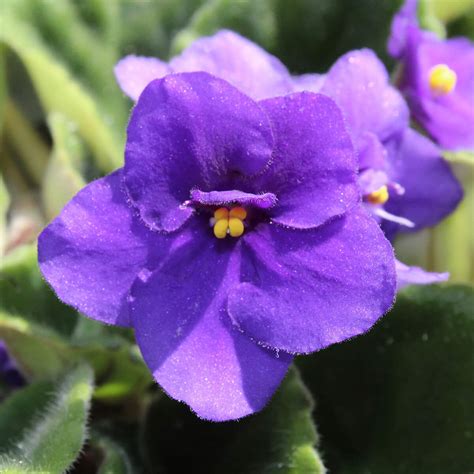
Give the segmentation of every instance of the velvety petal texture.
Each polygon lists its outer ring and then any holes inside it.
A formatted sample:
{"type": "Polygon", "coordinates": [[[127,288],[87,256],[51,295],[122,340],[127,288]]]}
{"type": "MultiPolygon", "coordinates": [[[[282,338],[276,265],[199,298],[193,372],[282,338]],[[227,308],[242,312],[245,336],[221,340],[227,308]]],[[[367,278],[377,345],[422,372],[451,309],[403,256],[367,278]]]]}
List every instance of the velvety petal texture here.
{"type": "Polygon", "coordinates": [[[115,73],[118,84],[129,97],[136,100],[149,82],[170,73],[204,71],[226,80],[254,99],[262,99],[287,94],[293,90],[293,85],[291,77],[284,65],[275,57],[269,54],[256,44],[234,32],[227,30],[221,30],[212,36],[200,38],[195,41],[179,55],[173,58],[168,64],[158,59],[132,56],[128,56],[121,60],[115,68],[115,73]]]}
{"type": "Polygon", "coordinates": [[[172,71],[181,72],[204,71],[226,80],[249,96],[257,100],[286,94],[292,91],[292,84],[291,77],[283,64],[275,57],[269,54],[256,44],[232,31],[222,30],[210,37],[204,37],[195,41],[180,55],[172,59],[169,64],[172,71]]]}
{"type": "Polygon", "coordinates": [[[356,175],[357,166],[356,159],[349,135],[345,128],[340,110],[332,100],[320,94],[304,92],[266,100],[259,103],[268,115],[275,137],[275,146],[271,165],[265,174],[256,182],[256,186],[276,194],[280,203],[269,212],[273,221],[294,228],[311,228],[322,224],[330,218],[341,214],[359,202],[359,194],[356,175]]]}
{"type": "Polygon", "coordinates": [[[393,304],[395,277],[393,250],[376,223],[364,210],[360,207],[312,231],[296,231],[278,226],[262,226],[245,235],[242,260],[241,283],[232,289],[229,296],[228,311],[233,321],[244,333],[262,344],[290,352],[305,353],[315,351],[367,331],[393,304]]]}
{"type": "Polygon", "coordinates": [[[41,271],[60,299],[90,317],[109,324],[129,325],[127,297],[130,288],[139,271],[148,265],[152,267],[166,251],[168,244],[166,238],[151,232],[139,222],[128,205],[121,181],[123,171],[119,171],[89,184],[76,195],[40,235],[38,243],[38,260],[41,271]]]}
{"type": "Polygon", "coordinates": [[[257,103],[224,81],[205,73],[183,73],[165,77],[148,85],[134,109],[128,126],[125,156],[124,181],[131,201],[138,209],[143,220],[151,229],[168,232],[176,230],[192,215],[193,209],[185,205],[193,188],[202,191],[225,190],[231,184],[230,177],[237,175],[250,177],[262,171],[270,160],[273,148],[273,136],[267,116],[257,103]]]}
{"type": "Polygon", "coordinates": [[[226,310],[227,295],[230,287],[238,284],[240,260],[240,245],[230,248],[228,242],[208,239],[202,228],[187,225],[175,242],[175,250],[163,266],[143,280],[135,283],[133,290],[132,316],[138,342],[145,360],[158,383],[174,398],[187,402],[200,417],[217,421],[243,417],[260,409],[264,406],[283,378],[292,359],[290,355],[265,349],[256,344],[233,326],[226,310]]]}
{"type": "Polygon", "coordinates": [[[408,125],[408,109],[400,93],[390,85],[388,74],[383,64],[371,50],[363,49],[349,52],[341,57],[331,68],[327,74],[320,92],[333,98],[342,109],[354,138],[364,132],[370,132],[376,135],[381,142],[403,131],[408,125]]]}
{"type": "MultiPolygon", "coordinates": [[[[398,183],[405,189],[402,195],[392,194],[385,207],[388,212],[408,219],[416,225],[411,230],[416,230],[435,225],[452,212],[462,199],[463,192],[460,184],[441,155],[441,150],[427,138],[408,128],[402,138],[401,146],[389,152],[390,162],[390,173],[391,179],[398,183]]],[[[391,223],[386,225],[393,230],[393,226],[405,231],[411,229],[391,223]]]]}

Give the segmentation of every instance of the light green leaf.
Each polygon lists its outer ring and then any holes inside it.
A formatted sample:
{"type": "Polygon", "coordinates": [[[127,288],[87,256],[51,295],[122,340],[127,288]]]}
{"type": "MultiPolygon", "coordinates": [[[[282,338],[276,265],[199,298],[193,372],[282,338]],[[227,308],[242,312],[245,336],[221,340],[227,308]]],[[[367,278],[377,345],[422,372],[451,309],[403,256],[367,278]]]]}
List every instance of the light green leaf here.
{"type": "Polygon", "coordinates": [[[53,151],[45,171],[41,190],[44,208],[47,218],[51,219],[57,216],[63,207],[86,183],[79,170],[83,160],[83,147],[77,135],[77,130],[75,125],[60,114],[52,113],[48,121],[50,130],[53,137],[53,151]]]}
{"type": "Polygon", "coordinates": [[[53,331],[17,316],[12,315],[0,310],[0,339],[5,341],[10,353],[16,361],[22,373],[29,379],[45,379],[57,376],[72,359],[70,351],[65,342],[53,331]]]}
{"type": "Polygon", "coordinates": [[[77,312],[71,308],[61,303],[43,279],[38,269],[36,245],[20,246],[0,260],[0,310],[12,314],[24,317],[26,320],[44,325],[58,333],[66,336],[71,334],[77,322],[77,312]]]}
{"type": "MultiPolygon", "coordinates": [[[[61,113],[77,124],[81,135],[93,151],[98,166],[106,173],[121,165],[121,140],[114,135],[98,111],[97,102],[87,90],[73,78],[68,70],[53,55],[44,45],[37,33],[31,25],[18,19],[6,10],[3,14],[2,28],[0,30],[0,42],[4,43],[18,55],[24,64],[31,78],[37,93],[45,109],[49,112],[56,111],[61,113]]],[[[112,117],[108,119],[113,122],[112,117]]]]}
{"type": "Polygon", "coordinates": [[[124,398],[132,396],[139,397],[152,381],[151,376],[140,356],[137,347],[117,335],[110,336],[106,335],[84,344],[72,344],[52,330],[29,321],[17,316],[0,311],[0,339],[5,341],[9,351],[16,361],[22,373],[31,380],[46,379],[57,376],[68,366],[75,362],[86,360],[94,369],[99,382],[93,397],[105,402],[117,402],[124,398]]]}
{"type": "Polygon", "coordinates": [[[442,272],[450,272],[450,282],[474,283],[474,236],[471,230],[474,213],[474,154],[465,150],[464,152],[445,152],[445,157],[451,163],[451,168],[461,183],[464,191],[464,198],[453,213],[435,227],[423,230],[414,234],[402,234],[398,236],[395,245],[399,259],[408,264],[419,266],[431,271],[442,272]]]}
{"type": "Polygon", "coordinates": [[[451,21],[461,16],[466,14],[474,9],[474,3],[470,0],[422,0],[429,5],[434,15],[442,21],[446,23],[451,21]]]}
{"type": "Polygon", "coordinates": [[[367,334],[299,360],[304,379],[318,401],[317,418],[328,469],[341,474],[455,474],[472,472],[474,468],[474,405],[471,400],[474,389],[474,289],[467,287],[459,286],[445,287],[409,287],[399,295],[395,308],[387,315],[367,334]]]}
{"type": "Polygon", "coordinates": [[[1,174],[0,177],[0,257],[2,256],[5,250],[6,241],[7,223],[7,212],[9,208],[10,202],[10,197],[1,174]]]}
{"type": "Polygon", "coordinates": [[[311,416],[313,402],[296,369],[292,368],[269,404],[262,412],[235,422],[221,423],[211,423],[199,419],[186,406],[159,394],[150,407],[145,420],[142,444],[145,450],[146,461],[150,469],[174,472],[193,472],[193,466],[200,466],[203,472],[213,473],[264,474],[275,473],[290,474],[317,474],[326,472],[314,445],[319,442],[311,416]]]}
{"type": "Polygon", "coordinates": [[[45,407],[51,402],[54,397],[54,384],[50,381],[40,381],[28,385],[16,391],[4,401],[0,406],[0,453],[6,453],[14,449],[16,444],[22,439],[25,429],[30,426],[39,416],[45,407]]]}
{"type": "Polygon", "coordinates": [[[224,27],[236,30],[246,36],[250,36],[260,43],[269,43],[276,33],[276,23],[274,8],[275,2],[272,0],[268,0],[257,2],[250,0],[244,0],[237,2],[230,0],[209,0],[194,12],[187,27],[183,30],[174,38],[171,50],[172,54],[176,54],[179,52],[200,36],[212,34],[217,30],[224,27]]]}
{"type": "MultiPolygon", "coordinates": [[[[54,397],[47,405],[42,407],[40,414],[31,426],[26,426],[21,440],[15,443],[15,447],[0,460],[0,469],[3,465],[2,472],[13,472],[16,468],[20,472],[43,472],[60,473],[66,471],[75,460],[79,454],[87,435],[87,421],[93,386],[92,371],[86,366],[80,366],[70,371],[54,390],[54,397]]],[[[29,393],[33,397],[30,403],[35,403],[38,393],[29,393]]]]}

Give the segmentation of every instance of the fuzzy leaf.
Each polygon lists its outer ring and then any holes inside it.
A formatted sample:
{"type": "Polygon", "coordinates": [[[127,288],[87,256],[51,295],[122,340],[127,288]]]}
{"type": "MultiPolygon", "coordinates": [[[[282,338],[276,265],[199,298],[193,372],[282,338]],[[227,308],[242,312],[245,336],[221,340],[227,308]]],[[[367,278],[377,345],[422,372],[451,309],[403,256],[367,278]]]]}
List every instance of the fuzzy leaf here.
{"type": "MultiPolygon", "coordinates": [[[[23,472],[45,472],[58,473],[66,471],[77,457],[85,440],[87,432],[86,426],[93,387],[92,371],[86,366],[79,366],[71,371],[56,387],[54,391],[54,396],[49,403],[43,406],[38,416],[30,426],[26,426],[21,440],[17,441],[14,448],[2,457],[0,461],[0,472],[23,472]]],[[[36,403],[38,394],[30,389],[28,393],[31,397],[30,403],[36,403]]],[[[24,404],[25,392],[20,392],[12,397],[22,396],[24,404]]],[[[10,406],[16,402],[10,400],[10,406]]]]}
{"type": "Polygon", "coordinates": [[[474,359],[473,355],[474,331],[474,289],[460,286],[445,287],[409,287],[400,294],[394,309],[368,334],[300,360],[304,378],[318,402],[317,418],[328,468],[341,474],[363,474],[367,473],[388,474],[456,474],[472,472],[474,468],[474,406],[471,399],[474,389],[474,359]]]}
{"type": "Polygon", "coordinates": [[[17,391],[6,399],[0,406],[0,453],[6,453],[12,450],[15,446],[22,438],[24,430],[31,425],[41,412],[51,401],[54,395],[54,384],[49,381],[39,381],[31,384],[17,391]]]}

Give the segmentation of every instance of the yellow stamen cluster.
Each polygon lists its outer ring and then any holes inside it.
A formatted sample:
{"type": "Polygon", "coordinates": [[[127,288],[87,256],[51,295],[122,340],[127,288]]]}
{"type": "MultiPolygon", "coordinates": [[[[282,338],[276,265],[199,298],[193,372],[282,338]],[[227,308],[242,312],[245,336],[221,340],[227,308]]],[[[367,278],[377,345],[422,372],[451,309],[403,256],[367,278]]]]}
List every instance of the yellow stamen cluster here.
{"type": "Polygon", "coordinates": [[[383,185],[383,186],[364,197],[366,201],[372,204],[379,204],[379,205],[383,204],[388,201],[389,195],[388,189],[386,185],[383,185]]]}
{"type": "Polygon", "coordinates": [[[448,94],[453,91],[456,85],[457,79],[456,72],[444,64],[438,64],[430,69],[429,76],[429,86],[432,92],[436,95],[444,95],[448,94]]]}
{"type": "Polygon", "coordinates": [[[233,237],[240,237],[244,232],[244,226],[243,222],[248,214],[245,209],[241,207],[235,207],[229,210],[227,208],[221,207],[214,212],[214,224],[213,229],[215,237],[219,239],[224,239],[229,234],[233,237]]]}

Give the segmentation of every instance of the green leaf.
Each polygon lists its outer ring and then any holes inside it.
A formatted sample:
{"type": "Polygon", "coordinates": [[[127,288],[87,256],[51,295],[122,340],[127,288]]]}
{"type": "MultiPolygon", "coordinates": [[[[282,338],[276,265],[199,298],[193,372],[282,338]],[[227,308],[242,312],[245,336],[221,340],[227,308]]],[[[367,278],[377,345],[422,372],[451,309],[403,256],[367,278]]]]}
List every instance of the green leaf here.
{"type": "Polygon", "coordinates": [[[319,456],[314,447],[318,441],[317,434],[311,418],[313,403],[310,394],[304,385],[296,369],[292,368],[268,408],[261,413],[241,422],[239,433],[234,442],[229,445],[226,450],[225,460],[218,472],[259,474],[278,472],[283,474],[324,473],[325,469],[319,456]]]}
{"type": "Polygon", "coordinates": [[[48,121],[50,130],[53,137],[53,152],[46,168],[41,189],[43,204],[47,218],[51,219],[57,216],[63,207],[86,183],[79,170],[82,164],[84,151],[81,143],[76,133],[76,129],[75,125],[60,114],[52,113],[48,121]]]}
{"type": "Polygon", "coordinates": [[[103,455],[103,460],[99,467],[97,474],[132,474],[133,470],[132,465],[125,450],[118,444],[107,437],[98,434],[93,437],[93,443],[94,447],[99,448],[103,455]]]}
{"type": "MultiPolygon", "coordinates": [[[[78,456],[87,435],[87,421],[93,386],[92,371],[86,366],[79,366],[71,371],[57,386],[54,391],[54,397],[48,404],[43,406],[39,415],[32,425],[26,426],[21,440],[16,442],[16,447],[1,458],[0,467],[2,472],[10,472],[16,468],[20,472],[24,471],[60,473],[68,469],[78,456]]],[[[31,390],[27,393],[30,397],[29,403],[37,403],[38,395],[37,391],[31,390]]],[[[25,402],[25,391],[12,397],[22,396],[23,400],[20,404],[25,402]]],[[[16,402],[10,401],[10,406],[16,402]]]]}
{"type": "Polygon", "coordinates": [[[236,422],[220,423],[216,424],[198,419],[187,407],[160,394],[151,405],[146,417],[143,435],[143,442],[146,458],[150,469],[172,472],[193,472],[193,466],[199,466],[203,472],[250,474],[284,473],[299,474],[313,474],[326,472],[315,448],[318,439],[311,417],[313,405],[310,395],[304,386],[297,371],[292,368],[267,408],[261,412],[236,422]]]}
{"type": "MultiPolygon", "coordinates": [[[[108,172],[119,166],[121,162],[121,140],[115,136],[100,114],[97,105],[98,101],[79,83],[72,76],[63,64],[59,62],[43,43],[34,28],[29,24],[18,19],[5,8],[0,36],[0,42],[4,43],[18,55],[24,64],[31,78],[41,102],[47,112],[58,111],[77,124],[81,135],[93,151],[97,163],[103,172],[108,172]]],[[[109,121],[113,123],[113,117],[108,117],[109,121]]]]}
{"type": "Polygon", "coordinates": [[[0,339],[4,340],[11,354],[17,362],[22,373],[29,379],[45,379],[57,376],[72,359],[69,348],[63,340],[53,331],[44,327],[28,321],[20,317],[11,315],[0,310],[0,339]]]}
{"type": "Polygon", "coordinates": [[[422,0],[429,5],[433,12],[441,21],[445,22],[449,22],[466,14],[474,10],[474,5],[472,0],[422,0]]]}
{"type": "Polygon", "coordinates": [[[200,36],[210,34],[223,27],[232,29],[238,31],[245,36],[251,37],[256,41],[269,44],[275,36],[275,27],[274,0],[267,0],[256,2],[249,0],[244,0],[237,2],[230,0],[209,0],[194,12],[187,27],[178,34],[174,39],[171,49],[172,55],[179,52],[200,36]]]}
{"type": "Polygon", "coordinates": [[[5,453],[12,450],[22,439],[25,428],[30,426],[39,416],[45,407],[51,402],[54,397],[54,384],[49,381],[39,381],[31,384],[23,388],[18,390],[0,405],[0,453],[5,453]]]}
{"type": "Polygon", "coordinates": [[[26,320],[42,324],[58,333],[66,336],[71,334],[77,322],[77,312],[71,308],[61,303],[42,278],[38,268],[36,245],[19,247],[0,260],[0,310],[9,313],[24,317],[26,320]]]}
{"type": "Polygon", "coordinates": [[[0,176],[0,256],[2,256],[4,252],[6,244],[7,218],[7,214],[10,204],[10,197],[1,174],[0,176]]]}
{"type": "MultiPolygon", "coordinates": [[[[59,375],[66,367],[75,362],[86,360],[94,369],[98,382],[94,397],[102,401],[115,403],[125,398],[133,396],[138,397],[148,388],[152,378],[139,353],[138,348],[116,334],[100,336],[86,343],[76,343],[68,341],[52,330],[29,321],[17,316],[0,311],[0,339],[4,340],[11,354],[15,359],[24,375],[33,380],[51,378],[59,375]]],[[[103,327],[106,334],[108,328],[103,327]]]]}
{"type": "Polygon", "coordinates": [[[264,0],[258,2],[247,0],[237,2],[229,0],[208,0],[192,16],[187,26],[177,33],[171,49],[173,54],[181,50],[199,36],[211,34],[221,28],[231,28],[257,42],[281,59],[293,72],[321,72],[331,66],[338,57],[351,49],[366,47],[372,48],[385,61],[391,62],[386,52],[386,44],[392,17],[402,3],[402,0],[385,1],[373,0],[360,0],[350,3],[350,9],[347,2],[337,2],[333,0],[264,0]]]}
{"type": "Polygon", "coordinates": [[[317,417],[328,469],[341,474],[389,473],[394,474],[456,474],[472,472],[474,468],[474,406],[471,399],[474,389],[474,359],[473,355],[474,331],[474,290],[469,287],[458,286],[446,287],[433,286],[429,287],[410,287],[400,294],[395,308],[368,334],[332,347],[300,360],[304,379],[318,401],[317,417]]]}
{"type": "Polygon", "coordinates": [[[445,158],[450,162],[451,168],[461,183],[464,191],[464,198],[453,213],[435,227],[423,230],[414,234],[402,234],[398,236],[395,245],[398,258],[409,265],[420,266],[431,271],[442,272],[446,271],[450,273],[450,282],[474,283],[474,237],[471,231],[471,224],[474,213],[474,154],[467,151],[463,152],[444,152],[445,158]]]}

